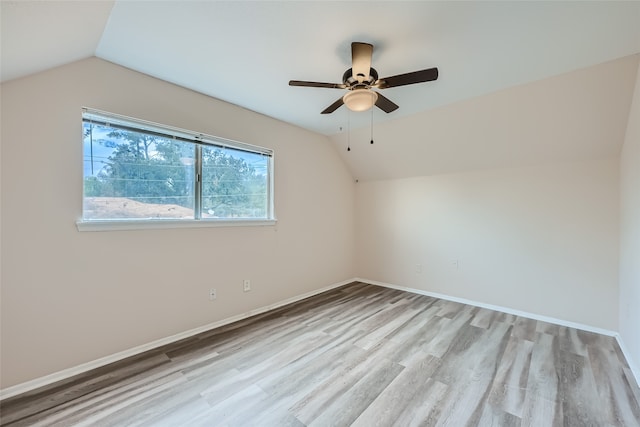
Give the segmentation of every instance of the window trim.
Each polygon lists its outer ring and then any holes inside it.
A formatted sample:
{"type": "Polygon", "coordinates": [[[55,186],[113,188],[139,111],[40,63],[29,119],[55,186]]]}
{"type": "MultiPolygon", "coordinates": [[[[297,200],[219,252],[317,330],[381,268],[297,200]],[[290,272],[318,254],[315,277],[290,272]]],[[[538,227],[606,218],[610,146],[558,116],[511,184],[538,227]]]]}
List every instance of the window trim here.
{"type": "Polygon", "coordinates": [[[229,227],[256,227],[273,226],[277,225],[277,220],[275,219],[262,219],[258,220],[250,219],[237,219],[233,220],[219,219],[203,219],[199,220],[189,219],[146,219],[124,220],[117,219],[109,220],[81,220],[76,221],[77,230],[82,232],[109,231],[141,230],[152,229],[202,228],[229,227]]]}
{"type": "MultiPolygon", "coordinates": [[[[198,207],[201,201],[198,197],[202,194],[195,194],[194,219],[155,218],[117,219],[87,219],[83,217],[84,211],[76,222],[77,230],[83,231],[131,230],[150,229],[185,228],[249,226],[274,226],[277,222],[275,215],[274,198],[274,168],[273,164],[274,150],[219,137],[152,122],[86,107],[82,107],[82,121],[121,129],[130,131],[143,132],[170,139],[175,139],[194,144],[197,152],[201,152],[203,146],[234,149],[261,155],[268,157],[267,208],[267,218],[200,218],[198,207]]],[[[82,199],[84,202],[84,183],[82,189],[82,199]]],[[[201,157],[197,155],[196,161],[200,161],[201,157]]]]}

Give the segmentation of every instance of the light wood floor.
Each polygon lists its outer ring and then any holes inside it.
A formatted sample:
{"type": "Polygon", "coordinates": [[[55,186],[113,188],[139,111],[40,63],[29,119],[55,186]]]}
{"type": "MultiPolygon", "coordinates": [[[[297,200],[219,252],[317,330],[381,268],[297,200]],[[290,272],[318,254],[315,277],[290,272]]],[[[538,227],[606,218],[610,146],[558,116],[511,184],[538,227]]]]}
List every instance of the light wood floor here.
{"type": "Polygon", "coordinates": [[[2,425],[118,426],[141,425],[180,426],[413,426],[640,426],[639,392],[614,338],[448,301],[359,283],[354,283],[265,314],[195,336],[54,385],[1,402],[2,425]]]}

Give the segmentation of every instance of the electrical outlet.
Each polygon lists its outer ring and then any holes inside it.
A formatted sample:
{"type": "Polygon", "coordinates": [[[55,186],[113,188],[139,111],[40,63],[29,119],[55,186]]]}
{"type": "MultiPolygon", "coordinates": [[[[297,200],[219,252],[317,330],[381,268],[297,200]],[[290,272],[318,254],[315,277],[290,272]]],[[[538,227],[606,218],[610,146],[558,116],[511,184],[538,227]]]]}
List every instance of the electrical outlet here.
{"type": "Polygon", "coordinates": [[[416,273],[421,273],[422,271],[422,264],[416,264],[416,273]]]}
{"type": "Polygon", "coordinates": [[[451,263],[454,270],[458,270],[459,268],[459,260],[457,259],[453,259],[451,263]]]}
{"type": "Polygon", "coordinates": [[[251,283],[249,279],[245,279],[243,282],[243,288],[244,292],[252,291],[251,290],[251,283]]]}
{"type": "Polygon", "coordinates": [[[215,300],[217,297],[217,292],[215,288],[211,288],[209,294],[209,299],[211,300],[215,300]]]}

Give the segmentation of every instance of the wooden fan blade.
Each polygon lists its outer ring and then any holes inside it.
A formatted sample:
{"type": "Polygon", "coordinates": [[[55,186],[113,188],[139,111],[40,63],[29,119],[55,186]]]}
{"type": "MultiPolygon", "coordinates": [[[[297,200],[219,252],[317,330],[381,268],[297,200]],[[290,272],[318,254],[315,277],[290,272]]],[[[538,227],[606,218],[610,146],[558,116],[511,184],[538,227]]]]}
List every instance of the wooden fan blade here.
{"type": "Polygon", "coordinates": [[[376,92],[378,96],[377,100],[375,104],[375,105],[386,113],[389,113],[394,111],[400,107],[394,103],[390,100],[379,93],[376,92]]]}
{"type": "Polygon", "coordinates": [[[344,84],[330,83],[314,82],[304,81],[290,80],[289,83],[290,86],[307,87],[329,88],[338,89],[345,89],[347,86],[344,84]]]}
{"type": "Polygon", "coordinates": [[[352,52],[352,77],[361,83],[365,80],[367,80],[370,74],[371,62],[373,47],[371,44],[358,42],[354,42],[351,44],[352,52]]]}
{"type": "Polygon", "coordinates": [[[438,76],[438,69],[436,68],[427,69],[383,78],[379,80],[374,86],[380,89],[384,89],[388,88],[414,84],[419,83],[437,80],[438,76]]]}
{"type": "Polygon", "coordinates": [[[343,98],[341,97],[336,101],[320,113],[323,114],[329,114],[333,112],[337,109],[344,104],[343,98]]]}

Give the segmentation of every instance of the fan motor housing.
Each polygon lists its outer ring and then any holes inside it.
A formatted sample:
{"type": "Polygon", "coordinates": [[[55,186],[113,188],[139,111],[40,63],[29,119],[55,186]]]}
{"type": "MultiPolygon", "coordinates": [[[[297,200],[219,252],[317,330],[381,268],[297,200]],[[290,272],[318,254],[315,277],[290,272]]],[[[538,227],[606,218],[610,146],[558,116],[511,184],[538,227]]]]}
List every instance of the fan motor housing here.
{"type": "Polygon", "coordinates": [[[370,68],[369,75],[369,79],[365,80],[361,83],[357,80],[353,78],[352,68],[348,68],[343,75],[342,81],[346,85],[351,89],[357,87],[362,86],[369,87],[373,85],[378,79],[378,73],[374,68],[370,68]]]}

